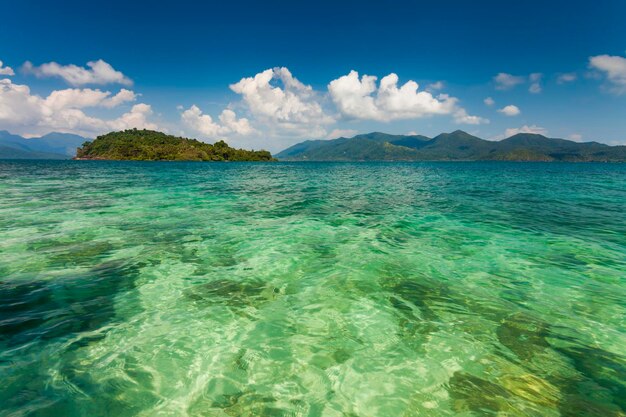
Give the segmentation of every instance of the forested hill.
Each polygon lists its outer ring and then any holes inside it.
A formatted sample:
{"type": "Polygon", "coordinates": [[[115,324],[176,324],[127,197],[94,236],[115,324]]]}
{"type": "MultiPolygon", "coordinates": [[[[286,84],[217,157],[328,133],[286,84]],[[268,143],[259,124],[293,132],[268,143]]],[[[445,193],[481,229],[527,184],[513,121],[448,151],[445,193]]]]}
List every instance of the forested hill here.
{"type": "Polygon", "coordinates": [[[626,146],[611,146],[595,142],[580,143],[562,139],[548,138],[538,134],[520,133],[500,141],[488,141],[459,130],[451,133],[443,133],[433,138],[417,135],[393,135],[377,132],[359,135],[351,138],[340,138],[332,140],[312,140],[299,143],[277,154],[278,160],[305,161],[445,161],[498,160],[511,161],[559,161],[582,162],[596,161],[601,162],[626,162],[626,146]]]}
{"type": "Polygon", "coordinates": [[[123,131],[109,133],[98,137],[94,141],[84,143],[76,152],[76,159],[101,160],[145,160],[212,161],[272,161],[273,157],[270,152],[262,150],[260,151],[237,149],[231,147],[223,141],[219,141],[213,144],[206,143],[193,139],[172,136],[158,131],[132,129],[123,131]]]}

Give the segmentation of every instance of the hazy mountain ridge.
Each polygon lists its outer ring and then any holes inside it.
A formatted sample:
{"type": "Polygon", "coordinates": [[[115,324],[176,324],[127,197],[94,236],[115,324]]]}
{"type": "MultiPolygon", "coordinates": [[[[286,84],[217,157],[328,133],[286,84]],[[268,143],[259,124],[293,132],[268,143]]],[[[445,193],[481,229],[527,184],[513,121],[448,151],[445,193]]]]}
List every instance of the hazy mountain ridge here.
{"type": "Polygon", "coordinates": [[[84,143],[87,139],[78,135],[54,132],[37,138],[25,138],[19,135],[12,134],[7,131],[0,131],[0,159],[71,159],[76,153],[76,149],[84,143]]]}
{"type": "Polygon", "coordinates": [[[611,146],[595,142],[575,142],[563,139],[549,138],[538,134],[520,133],[500,141],[489,141],[469,134],[460,130],[450,133],[443,133],[433,138],[419,135],[393,135],[377,132],[358,135],[351,138],[340,138],[332,140],[318,140],[302,142],[284,150],[274,156],[280,160],[301,161],[364,161],[368,160],[397,161],[454,161],[493,160],[523,161],[620,162],[626,162],[626,146],[611,146]]]}

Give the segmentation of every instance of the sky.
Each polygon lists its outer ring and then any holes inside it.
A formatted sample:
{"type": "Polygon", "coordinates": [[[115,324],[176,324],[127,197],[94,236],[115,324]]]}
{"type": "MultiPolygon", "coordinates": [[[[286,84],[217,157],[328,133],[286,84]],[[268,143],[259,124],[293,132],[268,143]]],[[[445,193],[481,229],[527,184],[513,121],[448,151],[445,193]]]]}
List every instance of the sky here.
{"type": "Polygon", "coordinates": [[[499,140],[522,131],[581,141],[597,141],[610,144],[626,144],[626,2],[620,0],[574,1],[308,1],[218,2],[70,1],[57,2],[0,0],[0,62],[0,129],[32,138],[52,131],[74,133],[90,138],[116,129],[148,128],[211,142],[222,139],[235,146],[278,151],[306,139],[328,139],[374,131],[431,136],[460,129],[489,140],[499,140]]]}

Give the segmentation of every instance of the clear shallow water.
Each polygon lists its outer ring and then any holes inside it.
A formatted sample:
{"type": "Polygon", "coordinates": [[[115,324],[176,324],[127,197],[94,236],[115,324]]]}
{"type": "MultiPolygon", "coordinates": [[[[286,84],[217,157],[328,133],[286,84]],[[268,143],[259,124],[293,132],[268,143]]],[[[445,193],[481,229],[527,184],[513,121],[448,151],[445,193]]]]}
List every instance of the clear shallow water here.
{"type": "Polygon", "coordinates": [[[469,416],[626,416],[626,165],[600,164],[432,163],[307,163],[245,164],[88,162],[2,162],[0,169],[0,416],[469,416]]]}

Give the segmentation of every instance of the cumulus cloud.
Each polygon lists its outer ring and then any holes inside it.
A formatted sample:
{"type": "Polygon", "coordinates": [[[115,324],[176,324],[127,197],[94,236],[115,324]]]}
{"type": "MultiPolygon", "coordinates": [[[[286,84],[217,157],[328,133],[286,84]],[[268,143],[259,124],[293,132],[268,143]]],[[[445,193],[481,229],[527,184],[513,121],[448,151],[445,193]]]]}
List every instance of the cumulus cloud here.
{"type": "Polygon", "coordinates": [[[70,107],[77,108],[95,107],[100,106],[108,108],[112,108],[126,102],[136,101],[137,96],[133,91],[122,89],[112,97],[111,92],[91,89],[65,89],[63,90],[55,90],[46,98],[44,102],[47,107],[57,110],[70,107]]]}
{"type": "Polygon", "coordinates": [[[494,99],[490,98],[492,97],[488,97],[483,100],[483,101],[485,105],[492,107],[495,103],[494,99]]]}
{"type": "Polygon", "coordinates": [[[511,74],[505,73],[498,73],[493,79],[496,85],[496,89],[501,90],[508,90],[518,85],[522,84],[526,82],[526,77],[522,76],[516,76],[511,74]]]}
{"type": "Polygon", "coordinates": [[[341,113],[347,116],[360,119],[369,119],[381,121],[416,118],[439,114],[449,114],[453,112],[457,101],[445,95],[440,99],[434,97],[431,93],[423,91],[417,93],[418,85],[415,81],[408,81],[398,88],[398,76],[393,73],[382,78],[378,87],[376,76],[363,75],[360,79],[358,72],[352,70],[349,74],[332,81],[328,86],[331,97],[341,113]]]}
{"type": "Polygon", "coordinates": [[[333,139],[341,137],[349,138],[354,136],[358,134],[358,131],[353,129],[334,129],[327,135],[327,139],[333,139]]]}
{"type": "Polygon", "coordinates": [[[226,136],[231,134],[242,135],[248,135],[254,132],[254,129],[251,127],[248,119],[244,118],[237,119],[235,112],[229,109],[224,109],[218,118],[218,121],[214,121],[210,115],[204,114],[197,105],[192,105],[190,108],[182,112],[181,119],[184,125],[189,128],[200,134],[207,139],[226,139],[226,136]]]}
{"type": "Polygon", "coordinates": [[[612,86],[611,91],[618,94],[626,93],[626,58],[619,56],[600,55],[596,56],[590,57],[589,61],[589,65],[591,68],[603,73],[612,86]]]}
{"type": "Polygon", "coordinates": [[[138,95],[133,92],[133,91],[125,89],[121,89],[117,94],[102,101],[102,105],[105,107],[110,108],[116,107],[122,103],[136,101],[138,95]]]}
{"type": "Polygon", "coordinates": [[[1,60],[0,63],[0,75],[12,76],[15,74],[12,68],[8,66],[4,66],[3,62],[1,60]]]}
{"type": "Polygon", "coordinates": [[[574,133],[569,135],[569,139],[573,141],[580,142],[582,141],[582,135],[580,134],[574,133]]]}
{"type": "Polygon", "coordinates": [[[466,111],[458,106],[458,100],[446,94],[440,94],[436,96],[426,91],[418,91],[419,85],[414,81],[410,80],[399,87],[398,82],[398,75],[392,73],[382,78],[377,86],[377,77],[368,75],[359,76],[358,72],[354,71],[330,82],[328,88],[331,98],[342,115],[350,118],[386,121],[427,117],[435,115],[445,115],[452,114],[458,123],[478,124],[486,120],[475,116],[469,116],[466,111]]]}
{"type": "Polygon", "coordinates": [[[239,82],[230,85],[231,90],[242,96],[244,104],[260,123],[264,124],[275,134],[287,133],[293,135],[308,134],[312,136],[324,136],[326,132],[323,126],[331,123],[335,120],[325,112],[321,105],[319,96],[311,86],[304,84],[294,77],[288,69],[278,68],[268,69],[251,77],[242,78],[239,82]]]}
{"type": "Polygon", "coordinates": [[[133,106],[129,112],[125,113],[119,118],[109,121],[104,121],[107,128],[102,131],[111,130],[122,130],[135,128],[140,129],[144,129],[159,130],[159,126],[149,121],[148,119],[153,113],[151,106],[144,103],[140,103],[133,106]]]}
{"type": "Polygon", "coordinates": [[[542,90],[541,82],[543,75],[544,74],[538,73],[533,73],[529,75],[530,86],[529,87],[529,92],[536,94],[540,93],[542,90]]]}
{"type": "Polygon", "coordinates": [[[54,131],[73,133],[88,136],[92,136],[112,130],[118,130],[130,128],[140,128],[157,129],[156,125],[148,121],[148,117],[153,113],[150,106],[146,104],[137,104],[128,112],[117,118],[106,120],[87,115],[82,109],[96,107],[111,108],[136,99],[136,95],[133,91],[123,89],[116,94],[90,89],[75,89],[55,90],[46,97],[32,94],[28,86],[14,83],[8,79],[1,79],[0,84],[0,125],[16,133],[28,135],[42,134],[54,131]]]}
{"type": "Polygon", "coordinates": [[[34,66],[31,62],[27,61],[22,67],[24,72],[33,74],[38,77],[42,78],[47,77],[57,77],[61,78],[69,84],[73,86],[80,86],[90,84],[104,85],[105,84],[113,84],[132,85],[132,81],[121,72],[116,70],[108,63],[100,59],[96,61],[91,61],[86,64],[87,68],[78,66],[73,64],[67,65],[61,65],[55,62],[45,63],[39,66],[34,66]]]}
{"type": "Polygon", "coordinates": [[[504,107],[497,111],[507,116],[516,116],[520,114],[521,112],[520,110],[517,106],[513,105],[508,105],[504,107]]]}
{"type": "Polygon", "coordinates": [[[507,138],[516,134],[523,133],[528,133],[544,135],[544,136],[548,134],[548,132],[545,128],[534,125],[529,126],[525,125],[519,128],[510,128],[506,129],[504,134],[504,138],[507,138]]]}
{"type": "Polygon", "coordinates": [[[557,77],[557,83],[559,84],[563,84],[575,81],[577,78],[577,74],[572,72],[573,73],[567,73],[559,74],[557,77]]]}

